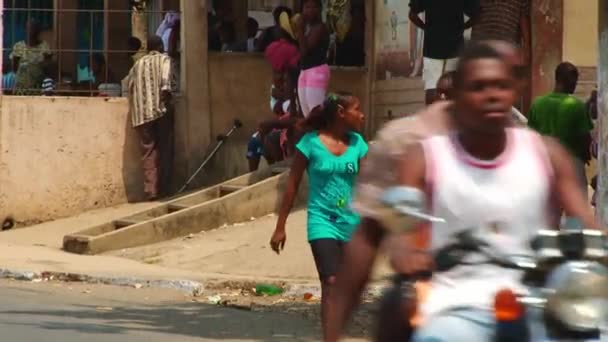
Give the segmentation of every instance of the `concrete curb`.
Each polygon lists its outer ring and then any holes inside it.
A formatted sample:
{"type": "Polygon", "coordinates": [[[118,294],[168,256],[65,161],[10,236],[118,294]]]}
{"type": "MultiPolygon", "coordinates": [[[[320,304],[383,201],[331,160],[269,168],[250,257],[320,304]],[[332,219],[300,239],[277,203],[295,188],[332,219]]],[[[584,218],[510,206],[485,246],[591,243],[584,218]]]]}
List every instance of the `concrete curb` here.
{"type": "Polygon", "coordinates": [[[54,280],[68,282],[78,282],[140,288],[153,288],[170,289],[180,291],[192,296],[200,296],[204,290],[204,285],[199,282],[191,280],[175,279],[159,279],[155,280],[132,277],[122,277],[96,276],[83,274],[64,272],[44,271],[40,272],[30,271],[12,270],[0,268],[0,278],[34,282],[39,281],[47,281],[54,280]]]}
{"type": "MultiPolygon", "coordinates": [[[[139,288],[145,288],[168,289],[182,292],[190,296],[197,297],[202,295],[205,290],[205,285],[198,281],[183,279],[148,279],[133,277],[122,277],[100,276],[90,275],[78,273],[49,271],[34,271],[12,270],[0,268],[0,279],[12,279],[22,281],[38,282],[49,281],[77,282],[139,288]]],[[[306,295],[311,294],[316,297],[320,298],[321,294],[321,289],[320,285],[313,285],[309,283],[300,283],[285,281],[280,281],[268,282],[251,280],[238,280],[217,279],[208,281],[208,289],[211,290],[226,287],[237,289],[251,289],[255,283],[269,283],[280,286],[285,290],[281,297],[296,298],[301,298],[306,295]]],[[[367,290],[363,293],[364,297],[378,298],[382,295],[383,291],[387,288],[387,284],[377,283],[368,284],[367,290]]]]}

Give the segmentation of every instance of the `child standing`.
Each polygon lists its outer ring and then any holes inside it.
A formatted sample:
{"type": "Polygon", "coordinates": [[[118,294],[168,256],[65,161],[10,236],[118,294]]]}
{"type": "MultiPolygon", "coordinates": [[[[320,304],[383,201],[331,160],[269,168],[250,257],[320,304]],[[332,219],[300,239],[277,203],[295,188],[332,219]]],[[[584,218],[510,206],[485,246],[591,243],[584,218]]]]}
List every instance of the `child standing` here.
{"type": "Polygon", "coordinates": [[[309,117],[304,121],[303,126],[308,132],[298,142],[287,186],[275,231],[270,242],[272,248],[277,254],[283,249],[286,241],[286,222],[293,205],[303,173],[307,171],[309,179],[308,221],[308,237],[322,286],[322,321],[324,328],[328,311],[328,300],[342,256],[344,246],[350,239],[352,233],[359,223],[360,218],[350,207],[354,183],[359,170],[360,162],[367,153],[368,147],[362,136],[357,132],[363,128],[364,115],[360,109],[360,101],[352,95],[337,95],[331,94],[322,105],[314,108],[309,117]]]}

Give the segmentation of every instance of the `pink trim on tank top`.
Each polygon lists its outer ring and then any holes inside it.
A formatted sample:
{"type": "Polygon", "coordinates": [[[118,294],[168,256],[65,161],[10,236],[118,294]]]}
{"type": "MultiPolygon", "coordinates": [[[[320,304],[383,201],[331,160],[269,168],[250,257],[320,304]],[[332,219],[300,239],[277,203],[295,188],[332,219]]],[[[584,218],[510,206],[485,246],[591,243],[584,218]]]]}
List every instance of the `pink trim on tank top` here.
{"type": "Polygon", "coordinates": [[[467,152],[465,150],[458,140],[455,134],[450,135],[450,140],[455,152],[457,158],[471,166],[482,169],[494,169],[506,164],[512,156],[514,148],[514,133],[512,129],[507,129],[507,144],[503,152],[493,160],[483,160],[473,157],[467,152]]]}

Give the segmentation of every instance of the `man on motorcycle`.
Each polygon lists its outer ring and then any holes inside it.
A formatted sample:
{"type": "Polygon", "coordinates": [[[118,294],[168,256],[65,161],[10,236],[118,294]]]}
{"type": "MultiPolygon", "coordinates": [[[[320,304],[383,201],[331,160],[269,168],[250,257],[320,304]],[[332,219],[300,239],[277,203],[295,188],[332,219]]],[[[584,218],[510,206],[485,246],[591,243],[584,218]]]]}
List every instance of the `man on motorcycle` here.
{"type": "MultiPolygon", "coordinates": [[[[525,253],[528,249],[528,240],[536,230],[550,225],[548,211],[552,204],[551,198],[556,198],[561,206],[572,216],[579,217],[587,228],[598,228],[596,221],[580,190],[567,152],[555,141],[543,138],[525,128],[511,128],[508,114],[516,95],[512,72],[498,53],[486,44],[473,43],[464,52],[455,75],[454,100],[449,109],[455,131],[449,134],[432,138],[411,147],[400,160],[399,184],[420,189],[427,193],[432,214],[444,218],[446,222],[420,228],[414,238],[410,238],[410,250],[400,250],[400,272],[423,270],[431,266],[429,251],[434,251],[450,242],[448,237],[461,230],[474,227],[493,245],[510,253],[525,253]]],[[[419,306],[425,320],[413,340],[418,341],[484,341],[492,337],[494,322],[490,309],[496,292],[504,287],[517,288],[519,274],[492,266],[459,267],[433,278],[428,301],[419,306]]],[[[340,332],[366,281],[380,243],[386,234],[380,221],[367,218],[363,223],[345,252],[345,262],[337,280],[337,291],[332,299],[335,303],[327,335],[327,341],[337,341],[340,332]]]]}

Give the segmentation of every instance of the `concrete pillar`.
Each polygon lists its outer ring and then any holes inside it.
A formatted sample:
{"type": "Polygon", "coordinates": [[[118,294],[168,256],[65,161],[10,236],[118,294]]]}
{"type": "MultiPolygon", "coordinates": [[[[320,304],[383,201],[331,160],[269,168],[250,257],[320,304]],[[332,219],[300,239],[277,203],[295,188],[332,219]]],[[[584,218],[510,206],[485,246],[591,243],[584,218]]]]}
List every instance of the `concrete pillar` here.
{"type": "Polygon", "coordinates": [[[182,49],[181,60],[181,95],[177,98],[175,123],[176,135],[176,159],[175,178],[178,183],[182,183],[200,164],[204,160],[207,148],[212,141],[211,132],[212,124],[210,110],[210,103],[207,38],[207,11],[211,0],[181,0],[180,4],[182,13],[181,36],[181,45],[182,49]]]}
{"type": "Polygon", "coordinates": [[[142,45],[142,51],[146,50],[147,41],[148,37],[148,29],[147,16],[145,12],[146,8],[145,0],[136,5],[131,17],[132,25],[132,36],[137,38],[141,41],[142,45]]]}
{"type": "Polygon", "coordinates": [[[604,226],[608,225],[608,1],[601,0],[599,4],[598,12],[599,48],[598,79],[599,86],[598,93],[598,98],[599,134],[598,179],[597,204],[597,214],[604,226]]]}

